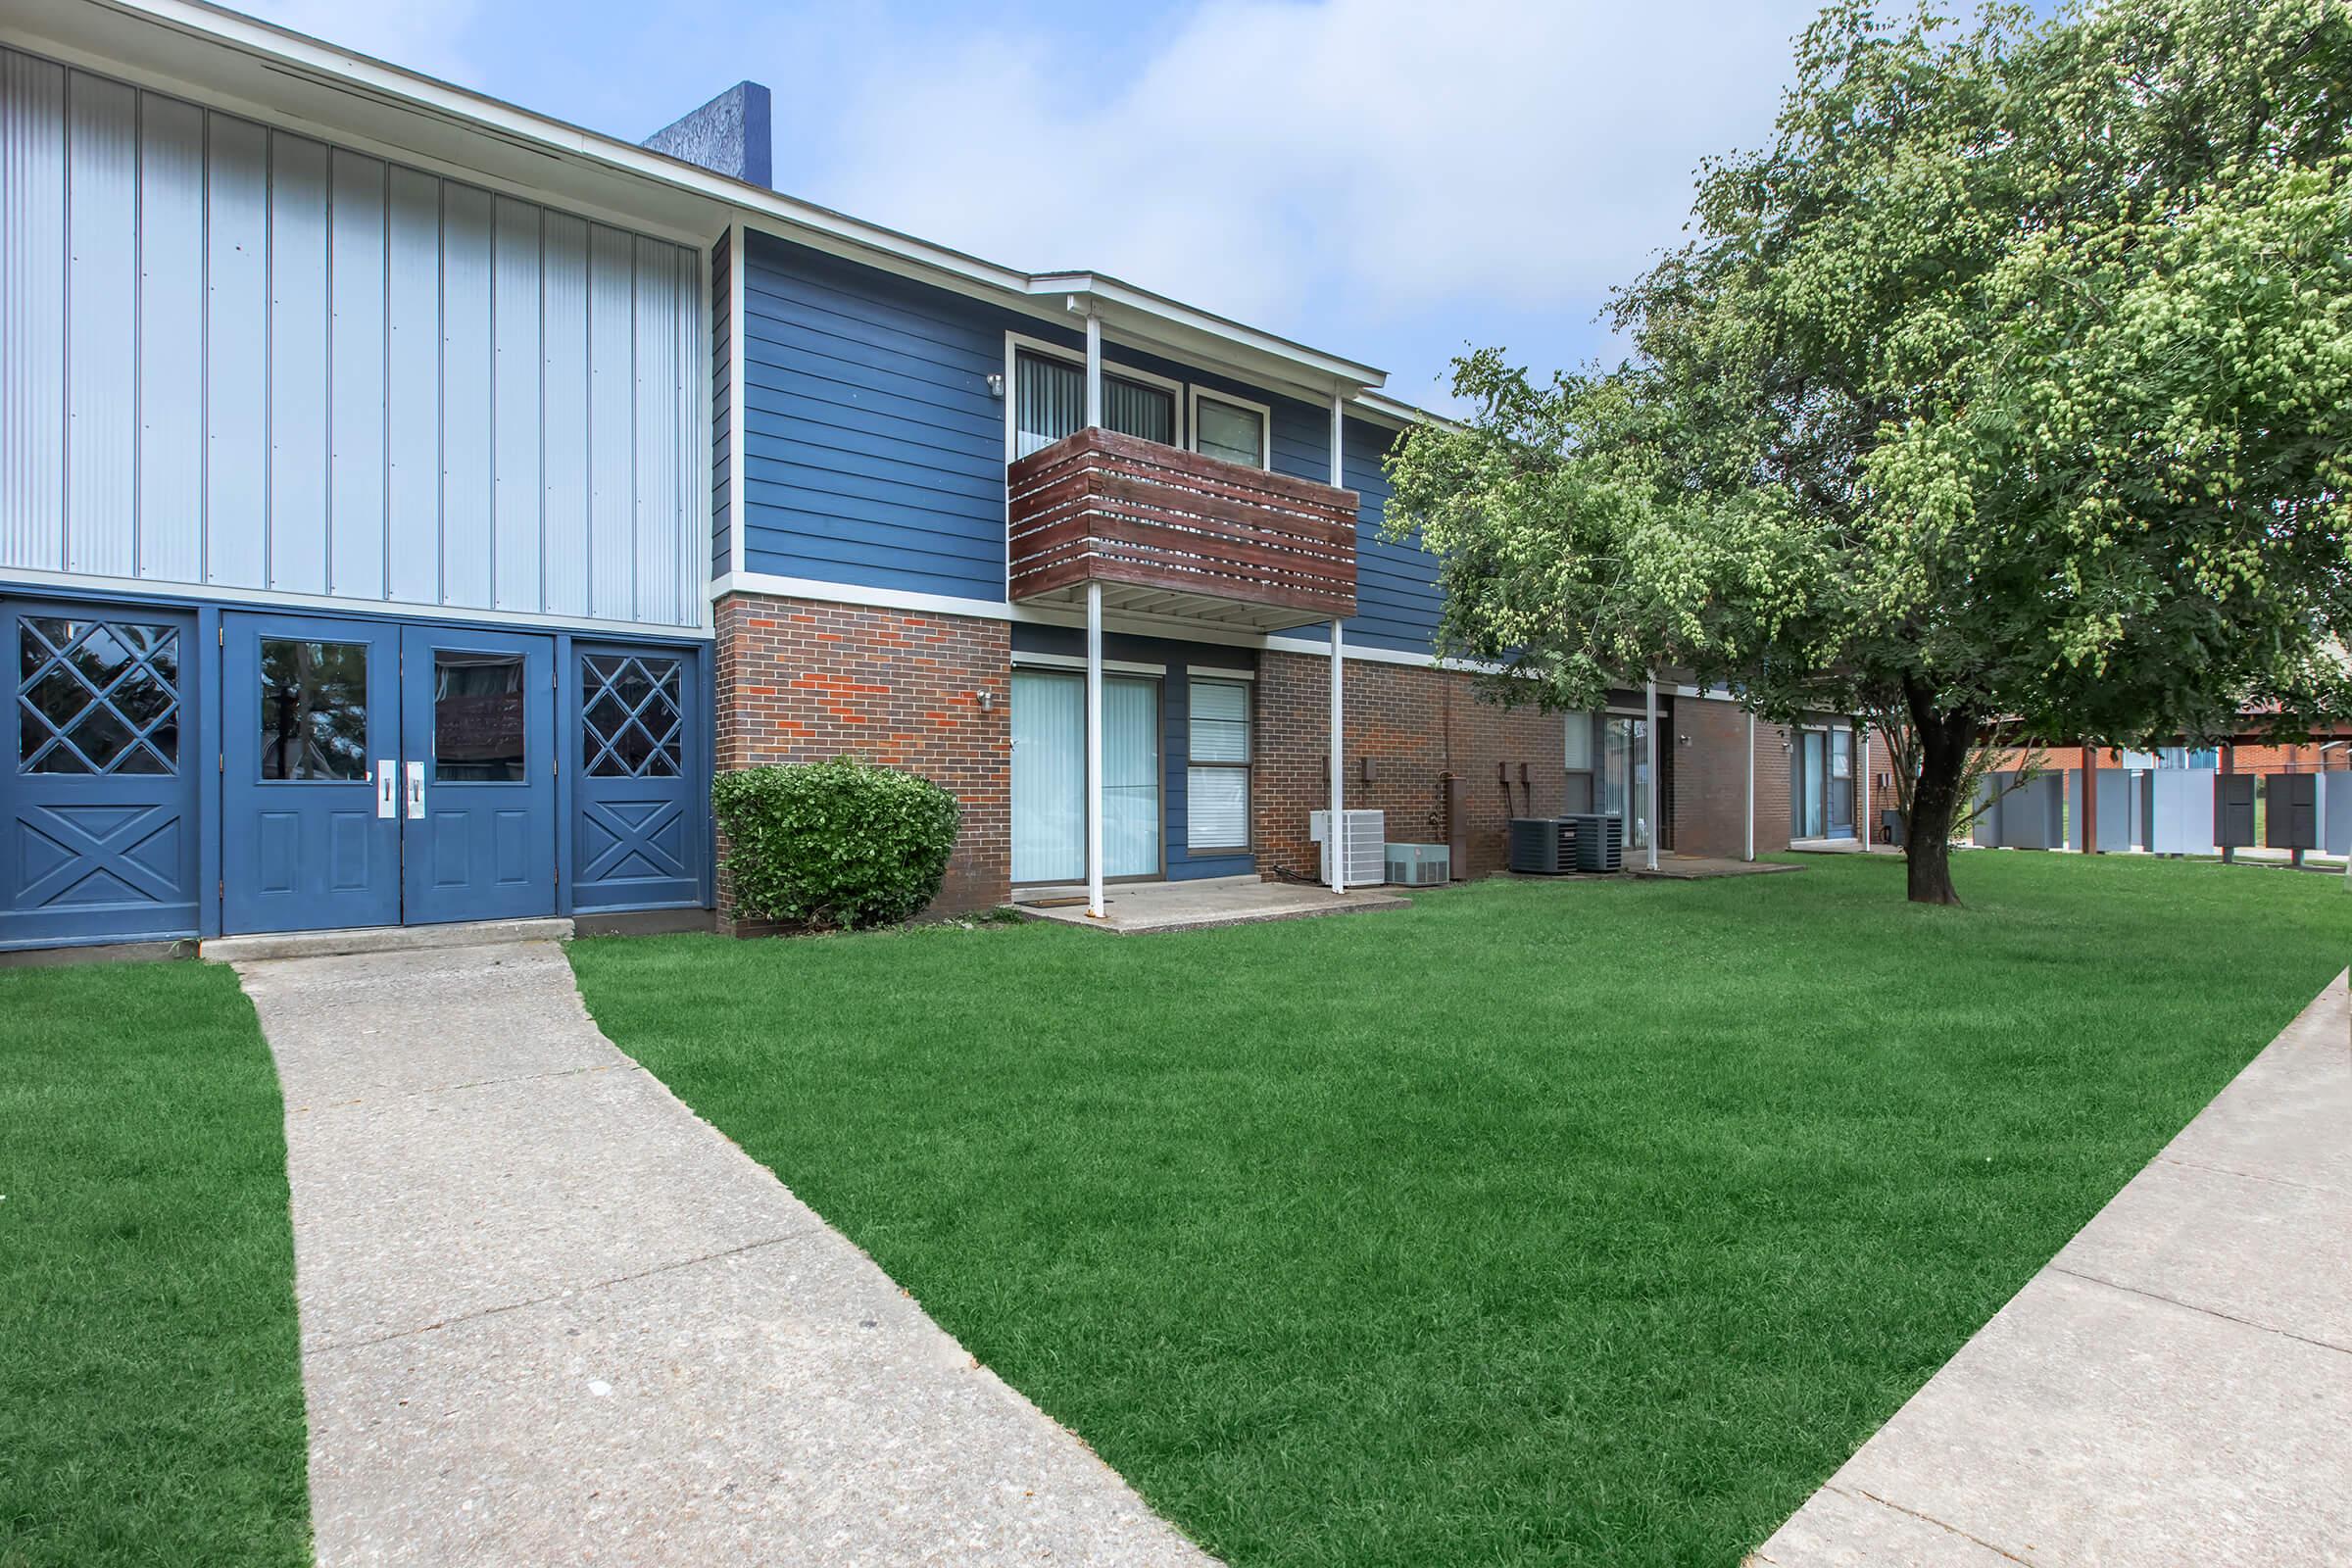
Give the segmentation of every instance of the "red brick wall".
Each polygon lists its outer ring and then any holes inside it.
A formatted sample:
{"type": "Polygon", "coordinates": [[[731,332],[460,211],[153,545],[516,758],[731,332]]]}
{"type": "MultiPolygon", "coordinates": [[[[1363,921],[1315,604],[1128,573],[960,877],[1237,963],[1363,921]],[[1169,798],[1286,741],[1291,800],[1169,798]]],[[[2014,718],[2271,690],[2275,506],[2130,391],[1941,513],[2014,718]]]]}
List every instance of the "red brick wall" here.
{"type": "MultiPolygon", "coordinates": [[[[716,766],[721,770],[848,755],[921,774],[954,794],[964,811],[958,841],[932,915],[993,907],[1009,898],[1009,634],[1005,621],[733,594],[716,606],[716,766]]],[[[722,876],[718,902],[723,922],[731,902],[722,876]]]]}
{"type": "MultiPolygon", "coordinates": [[[[1746,848],[1742,819],[1747,800],[1747,773],[1740,754],[1746,738],[1747,714],[1733,702],[1682,697],[1672,710],[1675,741],[1672,844],[1676,854],[1738,858],[1746,848]]],[[[1785,851],[1789,843],[1790,756],[1785,727],[1758,720],[1755,729],[1755,851],[1760,855],[1785,851]]]]}
{"type": "MultiPolygon", "coordinates": [[[[1466,672],[1350,660],[1345,664],[1346,802],[1350,808],[1382,809],[1390,842],[1445,843],[1442,775],[1449,769],[1464,776],[1469,848],[1466,875],[1483,876],[1505,866],[1505,822],[1510,816],[1556,813],[1565,808],[1564,734],[1561,717],[1530,709],[1506,710],[1476,700],[1466,672]],[[1497,775],[1498,763],[1508,769],[1508,797],[1497,775]],[[1368,760],[1374,776],[1364,782],[1360,768],[1368,760]],[[1527,788],[1518,782],[1525,763],[1527,788]]],[[[1328,805],[1329,660],[1319,656],[1268,650],[1260,659],[1254,826],[1261,875],[1279,864],[1310,877],[1319,873],[1318,848],[1307,840],[1308,813],[1328,805]]]]}

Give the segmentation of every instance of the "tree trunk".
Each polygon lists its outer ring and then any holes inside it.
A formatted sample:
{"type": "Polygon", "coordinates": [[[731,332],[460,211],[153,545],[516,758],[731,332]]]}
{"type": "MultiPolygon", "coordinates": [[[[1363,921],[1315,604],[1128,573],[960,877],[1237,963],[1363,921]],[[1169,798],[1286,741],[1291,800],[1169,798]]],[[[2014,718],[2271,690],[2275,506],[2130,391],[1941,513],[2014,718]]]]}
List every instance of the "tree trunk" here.
{"type": "Polygon", "coordinates": [[[1959,808],[1962,779],[1976,736],[1976,715],[1966,708],[1939,712],[1933,689],[1906,680],[1905,693],[1920,753],[1920,771],[1913,788],[1905,843],[1909,902],[1957,906],[1958,899],[1950,878],[1950,842],[1953,820],[1959,808]]]}

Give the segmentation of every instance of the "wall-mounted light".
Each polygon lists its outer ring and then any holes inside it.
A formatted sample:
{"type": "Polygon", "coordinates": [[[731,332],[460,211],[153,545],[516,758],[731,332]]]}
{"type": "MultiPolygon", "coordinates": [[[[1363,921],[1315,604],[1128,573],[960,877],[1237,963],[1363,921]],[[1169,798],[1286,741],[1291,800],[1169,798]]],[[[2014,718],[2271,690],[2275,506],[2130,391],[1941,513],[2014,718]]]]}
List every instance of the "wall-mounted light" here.
{"type": "Polygon", "coordinates": [[[991,372],[986,375],[986,382],[990,395],[993,399],[1002,400],[1005,395],[1005,378],[1002,372],[991,372]]]}
{"type": "Polygon", "coordinates": [[[981,711],[986,712],[993,711],[994,702],[994,695],[992,691],[984,690],[975,693],[976,701],[981,711]]]}

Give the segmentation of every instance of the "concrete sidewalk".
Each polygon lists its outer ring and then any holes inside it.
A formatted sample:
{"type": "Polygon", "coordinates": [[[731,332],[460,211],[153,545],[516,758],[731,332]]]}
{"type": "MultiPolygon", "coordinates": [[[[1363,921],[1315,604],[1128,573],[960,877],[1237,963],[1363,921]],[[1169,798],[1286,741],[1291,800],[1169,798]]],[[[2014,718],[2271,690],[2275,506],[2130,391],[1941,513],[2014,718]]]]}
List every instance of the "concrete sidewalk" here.
{"type": "Polygon", "coordinates": [[[242,963],[285,1091],[315,1530],[321,1564],[1207,1564],[1085,1446],[974,1361],[866,1257],[606,1040],[586,1013],[555,943],[242,963]]]}
{"type": "Polygon", "coordinates": [[[2016,1563],[2132,1568],[2201,1564],[2277,1568],[2352,1564],[2352,1019],[2340,976],[1753,1555],[1752,1562],[1783,1568],[1875,1565],[1984,1568],[2016,1563]]]}

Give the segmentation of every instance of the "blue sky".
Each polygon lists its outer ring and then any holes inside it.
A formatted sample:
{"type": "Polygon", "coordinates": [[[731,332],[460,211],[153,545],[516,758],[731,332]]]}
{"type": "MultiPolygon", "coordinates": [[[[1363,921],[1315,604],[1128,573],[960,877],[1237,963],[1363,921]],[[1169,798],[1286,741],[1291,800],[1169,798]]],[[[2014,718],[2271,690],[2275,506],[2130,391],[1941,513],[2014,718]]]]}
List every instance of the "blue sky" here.
{"type": "Polygon", "coordinates": [[[1517,360],[1544,369],[1614,351],[1594,316],[1609,291],[1678,236],[1700,157],[1763,140],[1788,72],[1788,42],[1814,9],[1778,0],[1674,0],[1642,7],[1584,0],[1134,0],[1120,5],[1046,0],[957,6],[935,0],[720,0],[667,9],[596,0],[245,0],[254,13],[598,130],[637,140],[743,76],[774,91],[776,184],[787,192],[1029,270],[1091,267],[1390,370],[1390,392],[1440,405],[1446,363],[1467,344],[1502,344],[1517,360]]]}

